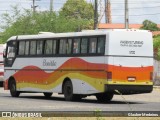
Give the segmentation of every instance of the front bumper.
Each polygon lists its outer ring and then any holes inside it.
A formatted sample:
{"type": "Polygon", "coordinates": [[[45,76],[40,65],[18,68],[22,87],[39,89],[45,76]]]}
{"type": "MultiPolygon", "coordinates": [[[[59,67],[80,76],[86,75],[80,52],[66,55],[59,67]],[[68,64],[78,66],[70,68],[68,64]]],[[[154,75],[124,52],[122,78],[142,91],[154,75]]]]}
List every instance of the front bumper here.
{"type": "Polygon", "coordinates": [[[153,85],[114,85],[108,84],[110,85],[105,85],[105,91],[108,92],[114,92],[116,94],[125,94],[123,95],[132,94],[137,94],[144,93],[148,93],[152,92],[153,88],[153,85]]]}

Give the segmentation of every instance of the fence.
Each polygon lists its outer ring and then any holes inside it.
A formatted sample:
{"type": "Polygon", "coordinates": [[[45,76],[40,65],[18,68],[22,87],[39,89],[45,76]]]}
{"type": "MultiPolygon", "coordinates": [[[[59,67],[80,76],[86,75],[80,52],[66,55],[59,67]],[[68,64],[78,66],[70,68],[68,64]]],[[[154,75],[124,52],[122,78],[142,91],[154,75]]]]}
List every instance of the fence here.
{"type": "Polygon", "coordinates": [[[160,61],[158,61],[154,60],[154,70],[153,77],[154,85],[159,86],[160,86],[160,61]]]}

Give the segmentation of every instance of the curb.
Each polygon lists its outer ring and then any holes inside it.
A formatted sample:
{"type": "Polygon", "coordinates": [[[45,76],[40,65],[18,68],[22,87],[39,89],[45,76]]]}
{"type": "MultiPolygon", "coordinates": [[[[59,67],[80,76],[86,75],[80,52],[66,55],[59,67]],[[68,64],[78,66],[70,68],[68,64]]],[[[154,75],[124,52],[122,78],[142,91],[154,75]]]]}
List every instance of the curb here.
{"type": "Polygon", "coordinates": [[[153,86],[154,89],[160,89],[160,86],[153,86]]]}

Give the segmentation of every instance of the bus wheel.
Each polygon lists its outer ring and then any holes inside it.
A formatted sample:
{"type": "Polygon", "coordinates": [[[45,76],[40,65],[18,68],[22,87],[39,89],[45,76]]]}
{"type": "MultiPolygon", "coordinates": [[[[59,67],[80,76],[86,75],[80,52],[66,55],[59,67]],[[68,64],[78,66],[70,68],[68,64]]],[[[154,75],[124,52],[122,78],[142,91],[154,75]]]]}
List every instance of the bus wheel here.
{"type": "Polygon", "coordinates": [[[16,88],[16,84],[15,80],[11,80],[9,85],[10,89],[10,93],[12,97],[19,97],[20,93],[21,92],[18,92],[16,88]]]}
{"type": "Polygon", "coordinates": [[[74,99],[73,90],[72,82],[71,81],[67,81],[64,83],[64,87],[63,90],[64,96],[66,101],[72,101],[74,99]]]}
{"type": "Polygon", "coordinates": [[[99,103],[100,102],[105,102],[103,103],[111,101],[113,97],[114,94],[112,93],[100,93],[96,95],[96,97],[99,103]]]}
{"type": "Polygon", "coordinates": [[[51,97],[53,93],[43,93],[46,98],[50,98],[51,97]]]}

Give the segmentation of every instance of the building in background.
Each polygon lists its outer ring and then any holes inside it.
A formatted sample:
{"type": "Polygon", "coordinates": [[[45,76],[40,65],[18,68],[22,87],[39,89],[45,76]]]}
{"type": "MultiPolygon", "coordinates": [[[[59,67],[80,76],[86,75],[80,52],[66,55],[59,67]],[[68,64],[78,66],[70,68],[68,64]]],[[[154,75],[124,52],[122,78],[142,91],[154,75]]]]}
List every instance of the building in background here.
{"type": "MultiPolygon", "coordinates": [[[[125,28],[125,24],[119,23],[121,24],[117,23],[101,23],[98,25],[98,29],[124,29],[125,28]]],[[[129,28],[132,29],[139,29],[144,25],[140,24],[129,24],[129,28]]],[[[154,31],[152,32],[154,37],[155,34],[156,35],[160,35],[160,31],[154,31]]],[[[160,24],[156,25],[160,28],[160,24]]]]}

